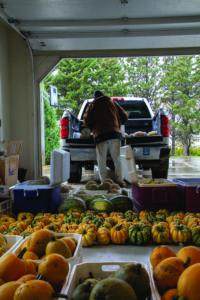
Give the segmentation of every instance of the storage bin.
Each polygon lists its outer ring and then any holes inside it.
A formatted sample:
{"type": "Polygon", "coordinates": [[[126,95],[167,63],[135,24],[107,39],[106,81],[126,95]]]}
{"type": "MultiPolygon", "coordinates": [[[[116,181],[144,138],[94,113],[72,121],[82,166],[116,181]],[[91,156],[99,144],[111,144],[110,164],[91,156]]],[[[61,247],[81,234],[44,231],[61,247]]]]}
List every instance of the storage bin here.
{"type": "Polygon", "coordinates": [[[29,212],[35,215],[38,213],[56,213],[60,202],[60,185],[50,186],[52,185],[36,185],[36,180],[28,181],[15,185],[14,190],[14,200],[13,209],[16,214],[23,212],[29,212]]]}
{"type": "MultiPolygon", "coordinates": [[[[72,294],[75,289],[78,285],[79,283],[79,279],[83,279],[89,277],[89,272],[91,272],[95,278],[96,277],[103,279],[107,278],[110,275],[119,269],[121,266],[131,262],[98,262],[96,263],[90,262],[88,263],[82,263],[77,265],[73,267],[69,280],[68,284],[66,288],[63,292],[63,293],[67,295],[69,299],[70,300],[72,299],[72,294]]],[[[142,265],[147,271],[149,275],[150,283],[150,293],[147,299],[154,299],[154,288],[149,269],[147,265],[141,262],[140,262],[142,265]]]]}
{"type": "Polygon", "coordinates": [[[161,209],[166,209],[170,211],[176,211],[180,209],[180,204],[179,195],[178,191],[177,184],[165,179],[155,179],[158,184],[147,184],[148,180],[146,179],[139,179],[137,184],[132,184],[132,190],[133,208],[135,212],[139,213],[143,210],[150,210],[155,212],[161,209]]]}
{"type": "Polygon", "coordinates": [[[181,200],[180,205],[181,203],[181,210],[185,211],[186,212],[190,212],[195,213],[200,212],[200,178],[174,178],[173,180],[177,185],[178,190],[180,199],[181,200]]]}

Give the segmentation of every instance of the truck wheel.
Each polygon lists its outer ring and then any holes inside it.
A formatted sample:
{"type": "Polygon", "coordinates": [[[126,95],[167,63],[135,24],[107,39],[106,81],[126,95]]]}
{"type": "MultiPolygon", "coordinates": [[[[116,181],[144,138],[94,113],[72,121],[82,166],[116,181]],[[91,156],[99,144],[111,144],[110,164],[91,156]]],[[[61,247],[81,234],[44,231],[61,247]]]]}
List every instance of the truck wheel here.
{"type": "Polygon", "coordinates": [[[169,159],[166,159],[161,162],[160,166],[156,167],[153,167],[151,168],[152,172],[152,178],[162,178],[167,179],[168,175],[169,161],[169,159]]]}
{"type": "Polygon", "coordinates": [[[82,176],[82,165],[80,163],[76,162],[71,162],[70,165],[70,178],[68,180],[69,183],[80,183],[82,176]]]}

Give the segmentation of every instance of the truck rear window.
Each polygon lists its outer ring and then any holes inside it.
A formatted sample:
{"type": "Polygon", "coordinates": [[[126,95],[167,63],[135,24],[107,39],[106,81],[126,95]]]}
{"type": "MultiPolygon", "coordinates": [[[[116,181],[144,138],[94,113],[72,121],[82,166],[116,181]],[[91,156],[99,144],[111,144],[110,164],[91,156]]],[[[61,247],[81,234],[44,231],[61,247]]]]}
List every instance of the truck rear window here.
{"type": "MultiPolygon", "coordinates": [[[[148,108],[145,103],[146,102],[134,100],[114,100],[127,112],[129,120],[130,119],[138,119],[147,118],[151,118],[151,116],[148,108]]],[[[84,108],[82,115],[82,119],[89,103],[89,101],[84,108]]]]}
{"type": "Polygon", "coordinates": [[[147,118],[151,118],[151,116],[148,108],[145,103],[146,102],[134,100],[135,101],[128,101],[124,100],[126,101],[116,101],[127,113],[128,114],[128,118],[130,119],[134,118],[133,119],[147,118]]]}

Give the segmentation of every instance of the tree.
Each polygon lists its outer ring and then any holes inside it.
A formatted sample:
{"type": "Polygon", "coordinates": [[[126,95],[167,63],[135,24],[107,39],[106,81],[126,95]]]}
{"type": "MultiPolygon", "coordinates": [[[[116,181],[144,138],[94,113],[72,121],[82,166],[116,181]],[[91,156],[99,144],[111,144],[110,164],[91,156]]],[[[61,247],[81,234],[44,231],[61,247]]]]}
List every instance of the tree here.
{"type": "Polygon", "coordinates": [[[171,115],[172,146],[173,151],[172,154],[174,154],[175,142],[175,136],[183,145],[183,155],[188,156],[191,145],[196,135],[200,133],[200,108],[198,104],[200,75],[199,69],[200,65],[199,56],[173,56],[164,58],[163,69],[163,76],[160,85],[163,91],[163,95],[162,99],[171,115]]]}
{"type": "Polygon", "coordinates": [[[51,152],[52,150],[60,148],[60,128],[57,122],[55,109],[49,105],[48,101],[44,100],[44,106],[45,124],[45,162],[46,164],[50,164],[51,152]]]}
{"type": "Polygon", "coordinates": [[[126,63],[127,79],[129,84],[128,87],[128,91],[135,96],[142,97],[146,98],[149,102],[153,110],[157,110],[160,105],[161,104],[157,102],[159,98],[159,83],[161,76],[160,61],[160,57],[143,57],[135,58],[131,57],[126,59],[126,63]]]}
{"type": "MultiPolygon", "coordinates": [[[[125,73],[123,68],[123,64],[121,60],[117,58],[105,58],[103,59],[66,59],[62,60],[60,64],[55,68],[56,72],[52,73],[46,78],[45,83],[45,88],[48,90],[49,85],[53,85],[57,87],[59,98],[59,105],[70,108],[75,115],[77,115],[84,100],[89,98],[93,98],[94,91],[97,89],[103,90],[107,94],[110,96],[118,95],[122,95],[126,92],[125,73]]],[[[60,117],[62,113],[61,109],[58,113],[60,117]]]]}

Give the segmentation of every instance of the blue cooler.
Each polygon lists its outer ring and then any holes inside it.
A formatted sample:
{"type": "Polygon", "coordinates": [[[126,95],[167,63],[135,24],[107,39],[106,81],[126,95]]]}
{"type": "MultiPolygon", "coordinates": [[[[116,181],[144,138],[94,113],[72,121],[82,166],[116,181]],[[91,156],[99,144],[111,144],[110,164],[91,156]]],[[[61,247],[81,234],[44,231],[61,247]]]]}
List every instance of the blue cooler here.
{"type": "Polygon", "coordinates": [[[56,213],[60,202],[60,184],[55,186],[47,185],[38,185],[34,184],[37,181],[35,180],[28,181],[15,185],[14,190],[14,196],[13,211],[17,214],[21,212],[29,212],[35,215],[38,213],[56,213]]]}

